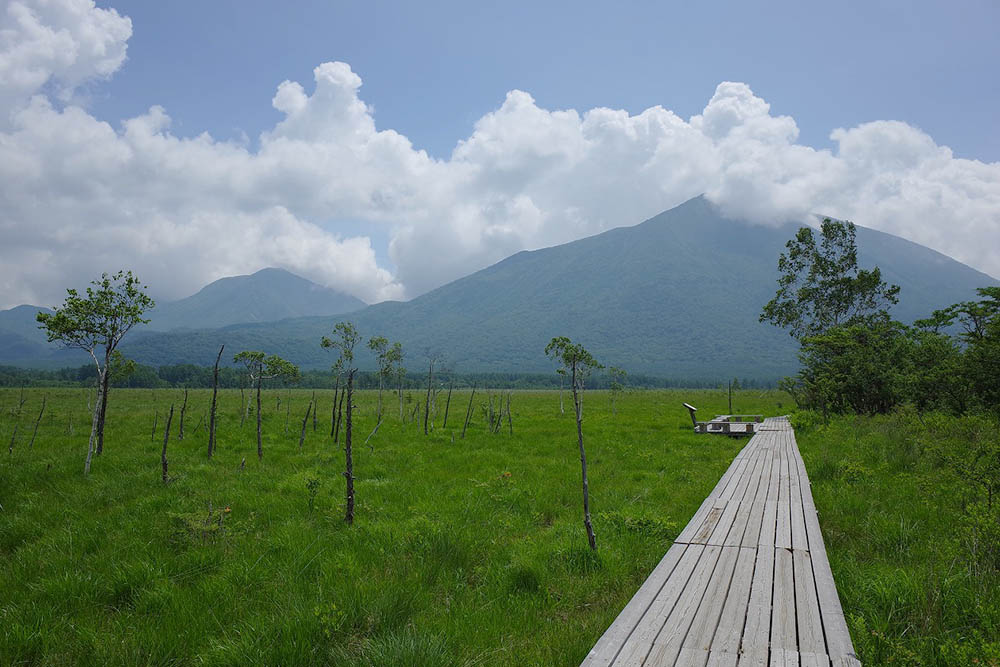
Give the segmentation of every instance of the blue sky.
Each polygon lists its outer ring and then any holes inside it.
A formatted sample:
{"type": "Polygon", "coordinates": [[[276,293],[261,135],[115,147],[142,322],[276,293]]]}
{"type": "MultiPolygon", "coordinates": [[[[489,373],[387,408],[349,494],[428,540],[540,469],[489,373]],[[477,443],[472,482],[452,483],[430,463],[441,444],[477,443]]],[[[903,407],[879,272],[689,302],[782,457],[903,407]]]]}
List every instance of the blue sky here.
{"type": "Polygon", "coordinates": [[[0,307],[57,303],[66,288],[120,267],[135,269],[159,299],[183,298],[216,278],[277,266],[371,302],[411,298],[523,250],[553,245],[643,220],[703,193],[726,214],[756,224],[811,221],[815,212],[829,213],[927,245],[994,276],[1000,275],[1000,39],[1000,6],[991,0],[954,2],[574,3],[248,2],[9,0],[0,9],[0,307]]]}
{"type": "Polygon", "coordinates": [[[99,117],[112,119],[136,116],[155,103],[164,106],[174,119],[173,131],[187,135],[207,130],[217,138],[233,138],[244,132],[252,139],[281,118],[269,103],[275,86],[285,79],[308,81],[317,63],[344,60],[364,79],[363,98],[375,107],[376,125],[396,129],[432,155],[447,158],[457,141],[468,136],[476,119],[498,106],[509,89],[526,90],[546,109],[607,107],[637,112],[661,104],[685,118],[700,112],[721,80],[743,81],[772,105],[773,112],[793,116],[801,129],[800,141],[815,148],[828,147],[831,130],[874,120],[896,119],[921,128],[961,157],[1000,161],[1000,4],[987,0],[949,3],[912,1],[719,3],[357,2],[131,1],[97,3],[132,17],[134,29],[125,65],[109,84],[100,86],[92,107],[99,117]]]}

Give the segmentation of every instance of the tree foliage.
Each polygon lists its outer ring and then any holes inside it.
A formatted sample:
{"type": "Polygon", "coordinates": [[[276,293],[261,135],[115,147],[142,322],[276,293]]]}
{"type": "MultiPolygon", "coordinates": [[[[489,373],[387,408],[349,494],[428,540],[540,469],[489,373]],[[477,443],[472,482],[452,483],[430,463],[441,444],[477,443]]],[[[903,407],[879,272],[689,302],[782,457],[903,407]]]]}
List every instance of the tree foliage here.
{"type": "Polygon", "coordinates": [[[879,268],[864,270],[858,268],[855,226],[850,222],[827,219],[821,225],[819,246],[814,238],[813,229],[801,227],[795,237],[786,244],[787,252],[780,255],[778,265],[780,273],[776,297],[765,305],[759,319],[787,329],[793,337],[801,341],[806,337],[821,334],[836,326],[853,325],[888,319],[887,306],[897,303],[899,287],[883,283],[879,268]]]}
{"type": "Polygon", "coordinates": [[[114,373],[127,377],[128,365],[115,350],[124,337],[135,325],[148,322],[142,315],[156,304],[145,292],[146,288],[131,271],[119,271],[113,275],[103,274],[100,280],[92,281],[91,286],[86,288],[86,297],[74,289],[68,289],[64,304],[52,313],[38,312],[36,319],[50,342],[61,342],[65,347],[85,350],[93,359],[97,373],[97,391],[90,438],[85,464],[85,473],[89,473],[93,453],[102,452],[109,384],[114,373]]]}

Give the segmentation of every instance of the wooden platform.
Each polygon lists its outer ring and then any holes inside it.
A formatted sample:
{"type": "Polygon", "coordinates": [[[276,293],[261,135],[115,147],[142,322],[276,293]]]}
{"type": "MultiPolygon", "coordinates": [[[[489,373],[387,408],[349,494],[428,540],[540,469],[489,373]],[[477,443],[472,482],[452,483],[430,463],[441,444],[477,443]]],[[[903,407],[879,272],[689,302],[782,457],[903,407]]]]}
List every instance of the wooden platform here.
{"type": "Polygon", "coordinates": [[[583,666],[750,666],[855,667],[861,665],[854,653],[825,550],[805,468],[787,419],[774,418],[765,420],[646,581],[587,656],[583,666]]]}

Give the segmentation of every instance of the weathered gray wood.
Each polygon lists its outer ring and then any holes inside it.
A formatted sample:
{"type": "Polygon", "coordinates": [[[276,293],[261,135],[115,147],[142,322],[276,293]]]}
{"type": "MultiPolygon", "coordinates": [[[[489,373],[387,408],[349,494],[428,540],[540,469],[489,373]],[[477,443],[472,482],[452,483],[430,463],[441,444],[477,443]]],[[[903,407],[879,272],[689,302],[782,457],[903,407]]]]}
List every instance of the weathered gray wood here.
{"type": "Polygon", "coordinates": [[[682,647],[707,651],[713,646],[713,642],[726,600],[729,594],[734,572],[740,550],[736,547],[723,547],[701,602],[686,636],[682,643],[682,647]]]}
{"type": "Polygon", "coordinates": [[[769,419],[738,455],[657,567],[585,659],[583,665],[605,667],[674,665],[747,666],[858,667],[828,562],[805,468],[787,419],[769,419]]]}
{"type": "Polygon", "coordinates": [[[688,583],[653,643],[646,665],[673,665],[680,650],[684,639],[693,621],[711,579],[721,551],[720,547],[707,546],[704,551],[688,583]]]}
{"type": "Polygon", "coordinates": [[[685,549],[684,545],[674,545],[668,551],[644,583],[590,652],[582,664],[587,667],[606,667],[614,661],[624,643],[646,613],[673,572],[685,549]]]}
{"type": "Polygon", "coordinates": [[[774,546],[761,545],[757,550],[756,560],[741,647],[743,653],[749,654],[763,650],[766,657],[770,642],[771,611],[774,575],[774,546]]]}
{"type": "Polygon", "coordinates": [[[713,655],[720,653],[738,654],[746,618],[757,553],[755,549],[740,548],[738,552],[737,560],[729,589],[715,635],[710,648],[713,655]]]}
{"type": "Polygon", "coordinates": [[[795,595],[792,552],[784,548],[775,548],[775,565],[774,572],[770,646],[773,654],[776,649],[797,650],[798,645],[796,628],[795,595]]]}
{"type": "Polygon", "coordinates": [[[797,619],[798,635],[798,651],[806,653],[825,654],[826,650],[819,605],[817,597],[811,559],[808,552],[794,549],[792,553],[793,560],[795,583],[795,604],[797,619]]]}
{"type": "Polygon", "coordinates": [[[613,664],[618,665],[642,664],[648,654],[653,642],[667,618],[673,610],[682,594],[705,549],[702,545],[691,545],[686,547],[672,575],[657,595],[643,619],[624,643],[620,655],[613,664]]]}

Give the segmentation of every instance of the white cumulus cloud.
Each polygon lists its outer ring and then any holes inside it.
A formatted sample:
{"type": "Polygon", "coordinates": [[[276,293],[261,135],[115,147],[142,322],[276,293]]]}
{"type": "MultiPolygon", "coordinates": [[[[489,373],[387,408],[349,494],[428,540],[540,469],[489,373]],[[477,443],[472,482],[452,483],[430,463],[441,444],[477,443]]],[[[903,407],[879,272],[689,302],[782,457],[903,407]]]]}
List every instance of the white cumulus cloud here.
{"type": "Polygon", "coordinates": [[[730,215],[765,224],[808,219],[813,212],[835,215],[923,243],[998,276],[1000,268],[1000,165],[957,158],[921,130],[893,120],[833,131],[834,151],[799,145],[795,119],[775,114],[745,83],[721,82],[701,113],[687,120],[658,105],[636,114],[604,107],[582,111],[541,109],[527,91],[510,91],[497,109],[483,116],[447,160],[433,159],[397,131],[377,128],[371,107],[361,97],[362,78],[343,62],[316,66],[312,85],[289,81],[278,83],[271,103],[284,117],[261,136],[256,150],[203,135],[184,139],[171,134],[169,113],[154,104],[142,116],[109,123],[74,105],[72,91],[85,82],[110,75],[122,64],[131,27],[128,19],[80,0],[25,0],[9,4],[0,34],[0,172],[0,308],[22,303],[58,304],[66,288],[120,267],[134,268],[161,298],[183,297],[215,278],[277,265],[369,301],[411,297],[522,250],[552,245],[643,220],[703,192],[730,215]],[[339,233],[343,222],[370,225],[376,238],[387,238],[393,272],[378,264],[370,238],[339,233]],[[66,56],[60,45],[75,44],[66,56]]]}

